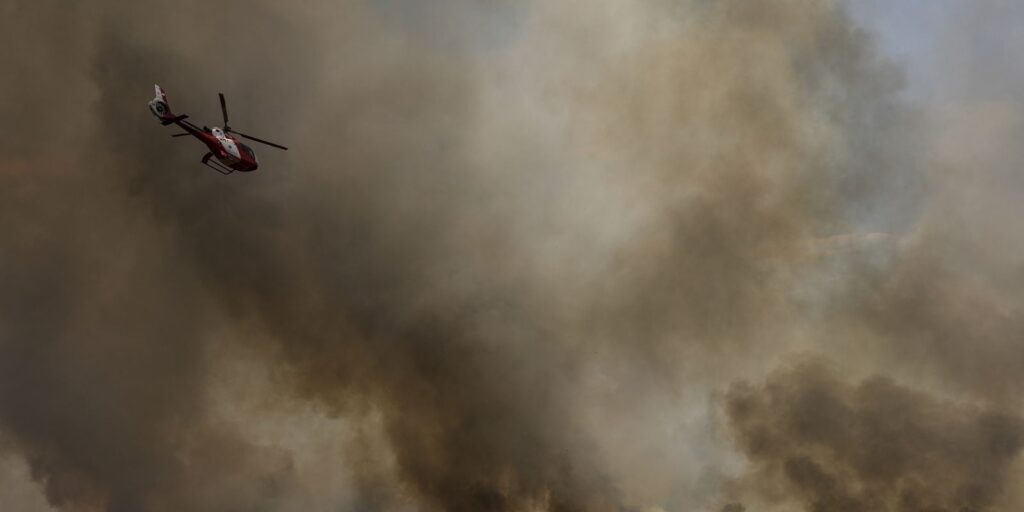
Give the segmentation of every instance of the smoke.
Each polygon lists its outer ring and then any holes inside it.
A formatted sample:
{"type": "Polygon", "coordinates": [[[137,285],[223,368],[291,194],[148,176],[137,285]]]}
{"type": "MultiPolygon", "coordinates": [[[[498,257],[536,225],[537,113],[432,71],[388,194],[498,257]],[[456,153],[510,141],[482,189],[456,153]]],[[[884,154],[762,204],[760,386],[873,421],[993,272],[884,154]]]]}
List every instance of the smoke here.
{"type": "MultiPolygon", "coordinates": [[[[837,4],[827,1],[485,2],[447,0],[425,7],[404,1],[182,3],[173,7],[150,1],[72,6],[47,0],[0,6],[0,38],[20,51],[0,55],[11,77],[0,86],[0,112],[15,126],[0,143],[0,426],[6,451],[28,465],[0,505],[15,508],[34,487],[58,510],[394,510],[499,511],[744,510],[793,504],[808,510],[926,510],[1009,507],[1021,426],[1012,395],[1017,376],[1015,257],[977,258],[1000,233],[975,230],[982,221],[1013,218],[1010,202],[977,211],[962,206],[967,170],[1002,168],[974,125],[1008,138],[1016,125],[984,109],[956,109],[956,129],[943,136],[926,127],[943,125],[898,99],[904,78],[837,4]],[[200,166],[196,141],[168,138],[145,109],[154,81],[167,88],[174,111],[219,126],[215,92],[226,92],[233,127],[290,146],[286,153],[259,146],[260,171],[223,177],[200,166]],[[791,363],[807,351],[847,361],[841,371],[791,363]]],[[[1008,172],[977,187],[972,201],[1011,197],[1016,183],[1008,172]]]]}
{"type": "Polygon", "coordinates": [[[906,231],[890,265],[858,274],[853,290],[852,324],[870,331],[866,338],[884,344],[885,360],[915,361],[910,369],[918,376],[971,393],[974,397],[1016,409],[1022,353],[1015,340],[1021,324],[1020,236],[1009,226],[1021,213],[1016,191],[1021,186],[1020,165],[1022,156],[1015,142],[1021,135],[1021,77],[1015,68],[998,65],[993,44],[1001,48],[1020,46],[1019,37],[1005,27],[1006,20],[1023,14],[1019,7],[997,2],[978,9],[959,6],[950,18],[948,29],[936,41],[936,54],[946,54],[942,62],[929,62],[946,79],[930,87],[935,90],[927,100],[928,138],[920,157],[929,192],[914,225],[906,231]],[[989,35],[967,40],[980,33],[989,35]]]}
{"type": "Polygon", "coordinates": [[[808,362],[774,373],[762,387],[745,383],[734,385],[726,396],[726,409],[741,447],[757,464],[757,485],[773,482],[806,510],[989,510],[1006,484],[1010,466],[1022,447],[1024,424],[1018,417],[969,405],[947,403],[903,387],[886,378],[873,377],[852,386],[837,379],[833,370],[819,363],[808,362]]]}

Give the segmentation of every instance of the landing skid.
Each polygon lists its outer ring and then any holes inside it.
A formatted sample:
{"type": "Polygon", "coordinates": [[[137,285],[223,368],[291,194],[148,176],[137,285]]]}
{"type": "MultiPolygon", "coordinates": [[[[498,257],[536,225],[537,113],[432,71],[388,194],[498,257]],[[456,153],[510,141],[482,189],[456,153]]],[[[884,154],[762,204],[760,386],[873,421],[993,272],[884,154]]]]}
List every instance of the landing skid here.
{"type": "Polygon", "coordinates": [[[233,174],[234,170],[230,168],[225,166],[218,161],[214,160],[211,161],[212,153],[207,153],[201,161],[201,163],[215,170],[223,175],[233,174]]]}

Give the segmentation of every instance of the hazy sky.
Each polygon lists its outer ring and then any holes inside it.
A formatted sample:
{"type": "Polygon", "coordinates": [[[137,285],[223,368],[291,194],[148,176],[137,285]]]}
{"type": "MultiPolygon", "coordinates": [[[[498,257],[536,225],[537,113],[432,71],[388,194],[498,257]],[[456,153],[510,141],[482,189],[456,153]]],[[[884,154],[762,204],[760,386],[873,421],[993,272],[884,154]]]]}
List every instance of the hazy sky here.
{"type": "Polygon", "coordinates": [[[950,24],[950,19],[957,11],[975,3],[963,0],[910,0],[900,1],[870,0],[849,0],[844,3],[857,21],[874,35],[882,52],[900,63],[906,69],[908,84],[907,93],[915,97],[925,95],[929,89],[928,79],[929,69],[936,60],[934,52],[943,31],[950,24]]]}

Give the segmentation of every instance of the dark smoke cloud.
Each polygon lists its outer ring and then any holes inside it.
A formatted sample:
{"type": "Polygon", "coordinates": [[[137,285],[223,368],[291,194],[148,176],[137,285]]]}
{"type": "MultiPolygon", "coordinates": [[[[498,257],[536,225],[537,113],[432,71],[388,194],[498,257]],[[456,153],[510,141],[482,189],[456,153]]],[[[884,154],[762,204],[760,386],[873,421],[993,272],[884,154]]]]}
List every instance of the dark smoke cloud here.
{"type": "Polygon", "coordinates": [[[1008,329],[977,337],[992,297],[968,298],[952,276],[922,262],[956,256],[924,235],[934,225],[916,148],[928,137],[915,114],[896,100],[902,76],[832,2],[438,2],[428,15],[406,2],[187,2],[171,7],[151,1],[73,6],[46,0],[0,6],[0,35],[26,51],[0,53],[0,63],[14,74],[0,86],[3,114],[21,127],[0,142],[0,429],[52,506],[62,510],[398,510],[495,511],[742,510],[754,502],[821,506],[988,507],[997,502],[1019,448],[1017,411],[945,404],[944,392],[984,402],[983,363],[955,370],[959,339],[976,341],[1010,372],[1008,329]],[[166,86],[174,109],[218,125],[215,92],[227,92],[234,127],[292,146],[286,154],[259,147],[263,168],[251,175],[220,177],[201,167],[195,142],[167,138],[144,108],[154,81],[166,86]],[[736,384],[725,401],[739,450],[751,463],[733,471],[734,449],[716,435],[707,399],[742,375],[763,375],[795,350],[864,347],[864,363],[900,373],[919,349],[940,375],[954,374],[956,385],[933,388],[922,372],[919,392],[880,377],[855,386],[814,366],[775,375],[765,389],[736,384]],[[944,302],[925,302],[934,278],[950,290],[944,302]],[[900,239],[877,260],[871,244],[900,239]],[[952,336],[937,345],[929,329],[952,336]]]}
{"type": "Polygon", "coordinates": [[[820,363],[808,362],[772,374],[762,386],[746,383],[732,385],[725,399],[728,418],[740,445],[756,465],[761,486],[767,481],[780,485],[786,498],[792,497],[807,511],[849,511],[990,510],[1007,483],[1010,467],[1024,443],[1024,424],[1019,417],[967,404],[949,403],[901,386],[884,377],[872,377],[852,386],[840,380],[831,368],[820,363]]]}

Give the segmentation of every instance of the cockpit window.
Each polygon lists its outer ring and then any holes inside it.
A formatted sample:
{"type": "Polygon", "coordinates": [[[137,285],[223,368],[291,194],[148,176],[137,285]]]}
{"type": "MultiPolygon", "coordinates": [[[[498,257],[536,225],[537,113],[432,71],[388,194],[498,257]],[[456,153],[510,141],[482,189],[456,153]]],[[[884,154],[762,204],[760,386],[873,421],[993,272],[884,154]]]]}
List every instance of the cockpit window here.
{"type": "Polygon", "coordinates": [[[256,161],[256,157],[252,149],[246,145],[244,144],[239,143],[238,145],[246,154],[250,158],[254,161],[256,161]]]}

